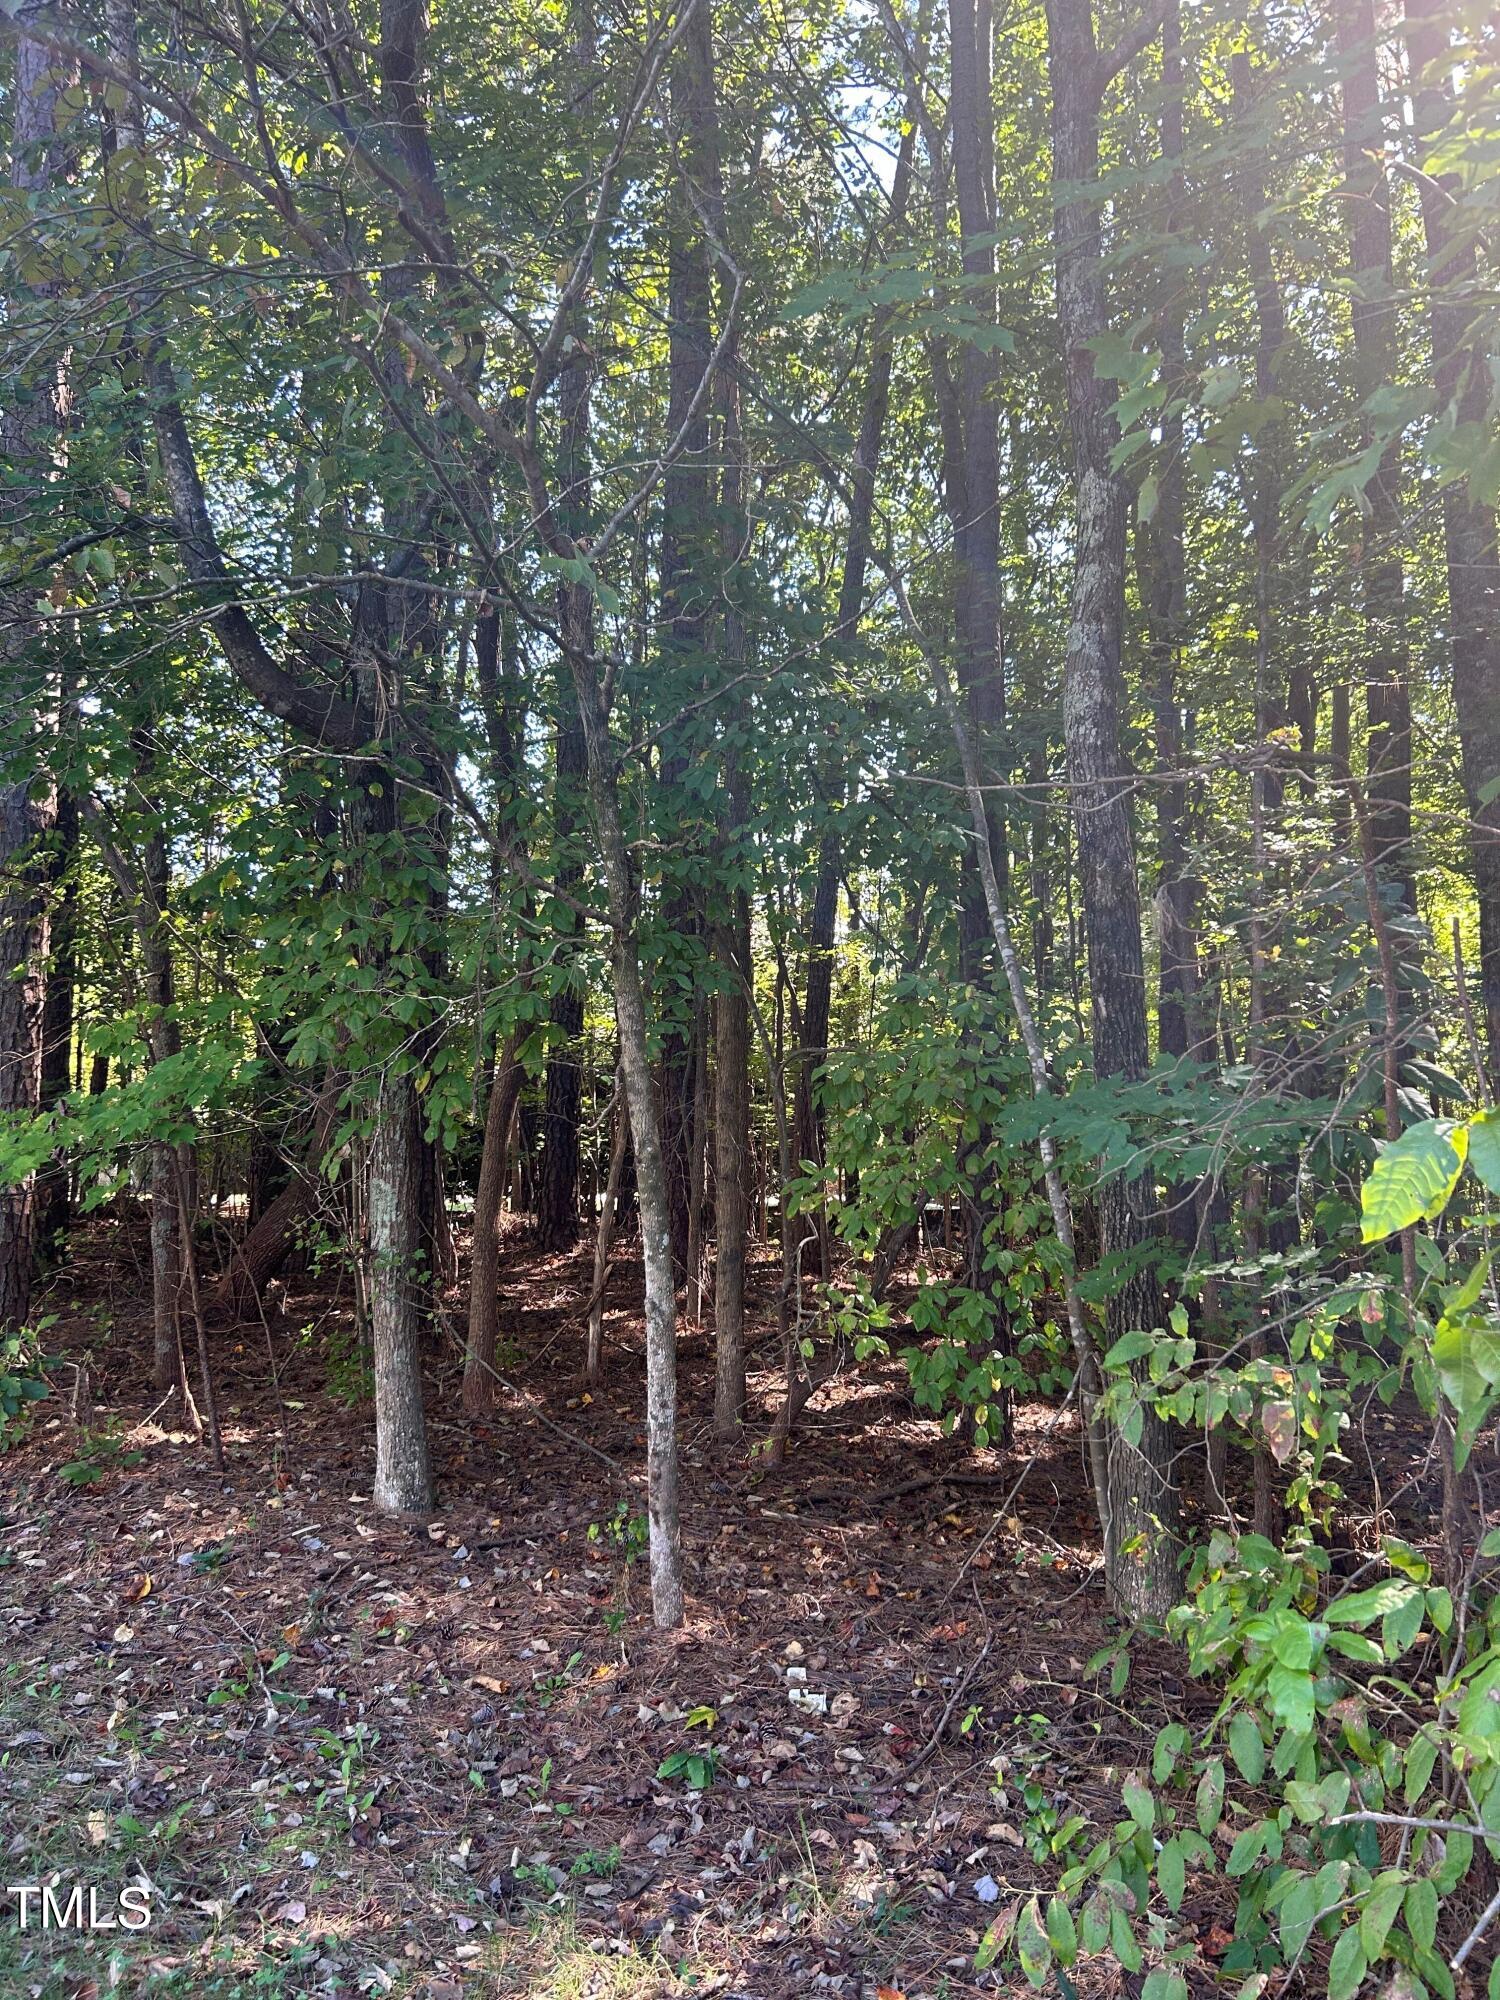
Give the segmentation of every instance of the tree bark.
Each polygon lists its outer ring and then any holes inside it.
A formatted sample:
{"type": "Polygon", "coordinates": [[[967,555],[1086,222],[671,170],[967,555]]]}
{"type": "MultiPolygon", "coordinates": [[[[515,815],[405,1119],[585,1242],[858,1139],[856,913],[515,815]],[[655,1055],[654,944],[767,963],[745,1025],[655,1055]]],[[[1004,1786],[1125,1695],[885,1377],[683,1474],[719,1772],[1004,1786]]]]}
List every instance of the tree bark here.
{"type": "MultiPolygon", "coordinates": [[[[1480,987],[1489,1077],[1500,1078],[1500,562],[1494,509],[1477,502],[1467,476],[1443,488],[1443,524],[1450,613],[1449,646],[1478,914],[1480,987]]],[[[1424,176],[1420,186],[1427,252],[1433,375],[1441,409],[1457,424],[1480,426],[1485,422],[1489,397],[1486,355],[1475,333],[1484,310],[1474,240],[1464,225],[1456,176],[1424,176]]],[[[1455,109],[1441,63],[1449,41],[1444,14],[1436,0],[1406,0],[1418,141],[1425,153],[1455,109]]]]}
{"type": "MultiPolygon", "coordinates": [[[[33,1115],[42,1107],[47,973],[52,944],[51,854],[57,834],[58,792],[46,765],[44,744],[53,724],[54,703],[44,658],[42,625],[25,584],[0,603],[0,704],[8,718],[10,753],[25,749],[0,784],[0,1115],[33,1115]]],[[[12,97],[11,186],[30,198],[44,198],[64,169],[57,98],[68,82],[52,53],[25,33],[26,19],[42,10],[28,5],[20,9],[12,97]]],[[[24,537],[30,511],[44,507],[52,461],[64,415],[64,387],[54,355],[51,375],[13,385],[9,407],[0,416],[0,442],[11,465],[23,474],[3,506],[24,537]]],[[[38,1244],[37,1176],[0,1189],[0,1330],[22,1327],[29,1319],[38,1244]]],[[[47,285],[30,287],[30,297],[45,299],[47,285]]]]}
{"type": "MultiPolygon", "coordinates": [[[[1381,871],[1398,884],[1409,911],[1417,909],[1412,847],[1411,788],[1412,725],[1408,681],[1409,654],[1401,547],[1401,452],[1398,438],[1390,441],[1365,489],[1367,508],[1358,563],[1365,630],[1365,691],[1368,728],[1368,797],[1381,871]]],[[[1334,0],[1337,45],[1343,77],[1344,207],[1354,294],[1350,305],[1356,386],[1362,403],[1397,378],[1397,303],[1393,285],[1390,195],[1384,162],[1384,118],[1380,95],[1373,0],[1334,0]]],[[[1371,420],[1361,417],[1364,443],[1373,441],[1371,420]]]]}
{"type": "MultiPolygon", "coordinates": [[[[664,479],[661,566],[663,655],[673,683],[683,690],[701,680],[711,595],[706,571],[718,543],[711,523],[715,497],[711,457],[710,404],[698,392],[712,355],[712,253],[702,215],[722,186],[710,8],[696,5],[674,54],[670,85],[670,120],[679,166],[669,237],[668,436],[684,440],[664,479]]],[[[674,1266],[680,1277],[688,1275],[694,1090],[692,1034],[681,1021],[667,1024],[662,1037],[662,1132],[674,1266]]],[[[692,889],[674,886],[667,899],[668,928],[682,940],[701,934],[701,911],[692,889]]],[[[663,745],[659,780],[666,800],[679,796],[691,754],[673,731],[663,745]]],[[[681,840],[693,839],[687,814],[683,814],[681,840]]]]}
{"type": "Polygon", "coordinates": [[[645,996],[635,932],[635,896],[619,803],[617,770],[602,696],[591,663],[575,655],[573,663],[587,747],[590,798],[599,839],[611,928],[616,1018],[636,1169],[645,1287],[649,1555],[654,1623],[663,1630],[679,1625],[683,1609],[678,1485],[678,1449],[676,1419],[676,1329],[670,1198],[650,1062],[645,996]]]}
{"type": "MultiPolygon", "coordinates": [[[[1135,1081],[1149,1068],[1140,905],[1128,795],[1129,775],[1119,743],[1128,494],[1110,459],[1118,436],[1112,384],[1096,373],[1091,343],[1109,331],[1097,180],[1101,97],[1113,70],[1097,51],[1091,0],[1048,0],[1057,289],[1074,460],[1075,550],[1064,683],[1064,727],[1074,803],[1091,998],[1095,1078],[1135,1081]]],[[[1178,1510],[1168,1426],[1144,1403],[1140,1439],[1133,1447],[1115,1426],[1109,1436],[1106,1572],[1114,1599],[1134,1617],[1161,1617],[1175,1600],[1178,1510]]],[[[1141,1261],[1110,1301],[1109,1337],[1163,1322],[1162,1290],[1141,1253],[1158,1228],[1153,1185],[1144,1177],[1108,1180],[1099,1191],[1104,1252],[1141,1261]]]]}
{"type": "Polygon", "coordinates": [[[586,1331],[585,1378],[593,1386],[602,1378],[602,1332],[605,1294],[608,1284],[610,1255],[614,1238],[629,1135],[629,1119],[624,1097],[623,1074],[617,1070],[612,1112],[612,1134],[607,1179],[598,1214],[593,1265],[592,1286],[586,1331]]]}
{"type": "Polygon", "coordinates": [[[416,1091],[410,1075],[387,1069],[380,1082],[368,1168],[367,1204],[376,1433],[375,1506],[386,1513],[430,1515],[435,1505],[423,1409],[420,1330],[424,1290],[420,1275],[421,1237],[418,1198],[421,1135],[416,1091]]]}
{"type": "MultiPolygon", "coordinates": [[[[586,773],[586,754],[575,689],[565,659],[556,680],[557,708],[553,797],[553,877],[558,893],[558,977],[549,1008],[553,1037],[546,1068],[542,1149],[537,1188],[535,1225],[538,1244],[549,1253],[572,1250],[580,1234],[578,1191],[580,1160],[579,1124],[582,1088],[583,971],[575,961],[581,941],[581,924],[572,904],[583,884],[584,872],[578,846],[586,773]]],[[[561,431],[558,514],[565,531],[576,539],[588,532],[591,510],[591,390],[594,365],[587,318],[581,307],[570,316],[571,347],[559,383],[561,431]]],[[[594,598],[585,583],[565,580],[559,584],[559,613],[567,652],[592,652],[594,644],[594,598]]],[[[574,8],[575,36],[570,58],[579,80],[593,77],[597,52],[592,0],[581,0],[574,8]]],[[[585,91],[580,102],[586,115],[592,96],[585,91]]],[[[587,182],[587,161],[579,178],[587,182]]]]}

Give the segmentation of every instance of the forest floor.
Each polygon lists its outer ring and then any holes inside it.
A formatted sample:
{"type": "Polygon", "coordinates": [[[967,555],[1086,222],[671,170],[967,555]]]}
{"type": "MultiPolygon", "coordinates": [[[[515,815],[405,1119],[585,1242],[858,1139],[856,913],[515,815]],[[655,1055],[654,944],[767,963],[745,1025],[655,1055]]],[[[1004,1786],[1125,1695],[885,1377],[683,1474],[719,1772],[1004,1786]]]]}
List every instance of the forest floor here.
{"type": "MultiPolygon", "coordinates": [[[[429,1402],[443,1513],[431,1523],[393,1523],[371,1509],[372,1429],[329,1286],[291,1279],[284,1314],[214,1335],[228,1466],[153,1415],[142,1246],[115,1223],[89,1231],[47,1300],[61,1401],[41,1404],[33,1436],[1,1461],[0,1791],[8,1882],[95,1886],[103,1918],[126,1881],[150,1885],[148,1930],[46,1931],[0,1911],[0,1992],[8,1996],[381,1994],[625,2000],[680,1994],[901,1996],[913,2000],[1026,1990],[1014,1972],[973,1970],[985,1929],[1059,1872],[1047,1830],[1117,1821],[1121,1785],[1166,1719],[1207,1720],[1212,1693],[1185,1680],[1178,1651],[1138,1646],[1124,1695],[1086,1666],[1109,1638],[1075,1427],[1041,1401],[1021,1405],[1012,1452],[973,1450],[912,1411],[899,1363],[827,1389],[805,1417],[784,1470],[711,1442],[709,1336],[686,1332],[681,1367],[687,1617],[679,1632],[656,1634],[632,1532],[644,1471],[635,1269],[622,1261],[611,1283],[605,1384],[590,1399],[576,1377],[590,1276],[585,1258],[543,1259],[517,1238],[504,1264],[510,1393],[490,1419],[464,1417],[453,1354],[432,1354],[429,1402]],[[659,1770],[684,1751],[709,1758],[705,1789],[659,1770]]],[[[766,1436],[780,1386],[772,1267],[756,1266],[752,1443],[766,1436]]],[[[1191,1887],[1179,1924],[1197,1950],[1189,1985],[1206,1992],[1229,1933],[1191,1887]]],[[[1080,1965],[1082,1994],[1119,1991],[1117,1971],[1080,1965]]]]}

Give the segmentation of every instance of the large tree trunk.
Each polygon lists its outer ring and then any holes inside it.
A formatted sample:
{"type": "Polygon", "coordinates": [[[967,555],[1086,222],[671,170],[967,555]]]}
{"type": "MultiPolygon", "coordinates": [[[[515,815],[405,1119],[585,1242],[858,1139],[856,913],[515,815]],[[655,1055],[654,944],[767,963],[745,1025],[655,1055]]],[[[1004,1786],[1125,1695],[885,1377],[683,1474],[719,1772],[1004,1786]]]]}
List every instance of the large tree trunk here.
{"type": "MultiPolygon", "coordinates": [[[[53,898],[49,892],[58,810],[57,787],[45,764],[44,744],[53,724],[53,700],[31,590],[24,585],[0,602],[0,708],[8,719],[7,765],[0,777],[0,1114],[36,1114],[43,1101],[44,1026],[53,898]]],[[[64,391],[55,356],[44,339],[42,377],[11,385],[9,407],[0,412],[0,440],[15,479],[2,510],[24,538],[45,501],[64,410],[64,391]]],[[[14,56],[11,185],[27,197],[43,198],[63,171],[63,150],[59,140],[58,97],[69,81],[48,49],[25,34],[27,17],[42,10],[23,5],[14,56]]],[[[38,1234],[36,1176],[30,1175],[14,1186],[0,1187],[0,1330],[23,1326],[30,1316],[38,1234]]]]}
{"type": "MultiPolygon", "coordinates": [[[[1453,693],[1461,747],[1479,925],[1480,976],[1490,1090],[1500,1090],[1500,566],[1494,509],[1477,503],[1467,477],[1443,488],[1443,518],[1449,602],[1453,693]]],[[[1457,424],[1483,425],[1489,400],[1487,354],[1474,333],[1487,302],[1480,296],[1475,244],[1456,205],[1456,175],[1421,181],[1428,265],[1433,372],[1441,409],[1457,424]]],[[[1416,80],[1416,122],[1420,143],[1430,145],[1453,110],[1448,82],[1440,67],[1449,40],[1439,0],[1407,0],[1410,51],[1416,80]]]]}
{"type": "MultiPolygon", "coordinates": [[[[1117,436],[1113,386],[1095,372],[1093,343],[1109,331],[1098,197],[1091,192],[1099,172],[1099,109],[1110,72],[1096,48],[1091,0],[1048,0],[1057,284],[1075,472],[1075,556],[1064,685],[1064,726],[1076,817],[1093,1021],[1095,1076],[1139,1079],[1149,1067],[1140,904],[1128,794],[1130,776],[1121,751],[1122,642],[1128,494],[1110,459],[1117,436]]],[[[1106,1565],[1111,1594],[1131,1615],[1161,1617],[1176,1598],[1177,1507],[1169,1429],[1147,1404],[1137,1446],[1113,1429],[1109,1441],[1106,1565]]],[[[1105,1255],[1137,1258],[1159,1222],[1152,1183],[1143,1177],[1107,1180],[1099,1193],[1105,1255]]],[[[1110,1301],[1110,1335],[1157,1326],[1164,1316],[1160,1286],[1144,1261],[1110,1301]]]]}
{"type": "MultiPolygon", "coordinates": [[[[1401,456],[1399,440],[1390,441],[1364,491],[1367,506],[1359,568],[1365,628],[1365,689],[1368,726],[1368,796],[1381,872],[1399,884],[1409,910],[1417,908],[1412,849],[1412,735],[1408,675],[1409,654],[1401,547],[1401,456]]],[[[1350,306],[1356,382],[1361,403],[1397,378],[1398,305],[1393,285],[1390,197],[1384,161],[1384,118],[1380,96],[1373,0],[1334,0],[1338,50],[1343,77],[1344,200],[1353,293],[1350,306]]],[[[1362,419],[1367,443],[1372,435],[1368,418],[1362,419]]]]}

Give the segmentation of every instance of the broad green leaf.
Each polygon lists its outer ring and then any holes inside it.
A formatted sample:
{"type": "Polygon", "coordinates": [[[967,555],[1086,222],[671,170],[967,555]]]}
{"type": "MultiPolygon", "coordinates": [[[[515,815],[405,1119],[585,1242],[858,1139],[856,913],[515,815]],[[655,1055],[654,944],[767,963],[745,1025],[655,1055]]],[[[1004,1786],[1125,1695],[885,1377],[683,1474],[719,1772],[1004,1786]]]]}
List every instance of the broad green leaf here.
{"type": "Polygon", "coordinates": [[[1362,1241],[1373,1243],[1441,1213],[1456,1186],[1464,1162],[1459,1144],[1467,1142],[1464,1126],[1444,1128],[1431,1118],[1412,1125],[1395,1140],[1384,1145],[1361,1190],[1362,1241]]]}
{"type": "Polygon", "coordinates": [[[1157,1876],[1159,1887],[1169,1910],[1175,1914],[1180,1907],[1185,1891],[1185,1857],[1180,1840],[1174,1836],[1165,1842],[1158,1857],[1157,1876]]]}
{"type": "Polygon", "coordinates": [[[1333,1949],[1328,1971],[1328,2000],[1351,2000],[1365,1977],[1367,1961],[1357,1926],[1351,1926],[1341,1933],[1333,1949]]]}
{"type": "Polygon", "coordinates": [[[1048,1904],[1045,1923],[1047,1936],[1058,1958],[1063,1965],[1071,1966],[1077,1956],[1078,1940],[1074,1918],[1066,1902],[1055,1895],[1048,1904]]]}
{"type": "Polygon", "coordinates": [[[1250,1715],[1242,1711],[1232,1719],[1228,1732],[1229,1747],[1239,1771],[1248,1783],[1257,1784],[1264,1773],[1266,1762],[1266,1749],[1259,1727],[1250,1715]]]}
{"type": "Polygon", "coordinates": [[[1381,1957],[1390,1928],[1401,1909],[1406,1886],[1402,1875],[1394,1874],[1378,1881],[1366,1901],[1359,1918],[1359,1937],[1367,1960],[1374,1961],[1381,1957]]]}
{"type": "Polygon", "coordinates": [[[1155,1823],[1155,1801],[1149,1789],[1135,1779],[1128,1779],[1122,1787],[1122,1796],[1127,1811],[1133,1821],[1142,1828],[1149,1831],[1155,1823]]]}
{"type": "Polygon", "coordinates": [[[1490,1192],[1500,1195],[1500,1109],[1491,1108],[1482,1112],[1469,1122],[1468,1162],[1475,1174],[1490,1192]]]}
{"type": "Polygon", "coordinates": [[[1438,1893],[1434,1882],[1429,1877],[1421,1877],[1410,1884],[1405,1891],[1403,1907],[1404,1922],[1414,1941],[1421,1950],[1430,1951],[1435,1941],[1439,1904],[1438,1893]]]}

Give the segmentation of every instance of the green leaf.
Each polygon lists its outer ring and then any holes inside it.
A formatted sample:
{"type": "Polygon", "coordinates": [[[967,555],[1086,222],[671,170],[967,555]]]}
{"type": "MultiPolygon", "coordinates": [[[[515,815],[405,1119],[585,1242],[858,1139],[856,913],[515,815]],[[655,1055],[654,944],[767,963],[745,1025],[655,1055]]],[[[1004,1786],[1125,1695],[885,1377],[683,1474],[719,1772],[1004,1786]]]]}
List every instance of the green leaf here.
{"type": "Polygon", "coordinates": [[[1361,1190],[1362,1240],[1370,1244],[1440,1214],[1459,1179],[1467,1146],[1467,1129],[1428,1119],[1412,1125],[1396,1139],[1383,1147],[1361,1190]]]}
{"type": "Polygon", "coordinates": [[[1324,1620],[1331,1625],[1348,1625],[1363,1628],[1386,1616],[1394,1607],[1416,1594],[1415,1587],[1405,1580],[1389,1579],[1380,1584],[1337,1600],[1329,1605],[1324,1613],[1324,1620]]]}
{"type": "Polygon", "coordinates": [[[1046,1934],[1059,1960],[1065,1965],[1072,1965],[1077,1956],[1078,1940],[1074,1919],[1068,1905],[1059,1897],[1054,1896],[1049,1903],[1046,1914],[1046,1934]]]}
{"type": "Polygon", "coordinates": [[[1469,1122],[1468,1160],[1471,1168],[1490,1192],[1500,1195],[1500,1109],[1491,1108],[1482,1112],[1469,1122]]]}
{"type": "Polygon", "coordinates": [[[1403,1795],[1407,1806],[1413,1806],[1421,1799],[1427,1788],[1436,1762],[1438,1752],[1436,1742],[1424,1735],[1418,1735],[1413,1741],[1406,1756],[1403,1795]]]}
{"type": "Polygon", "coordinates": [[[1146,1976],[1141,1989],[1141,2000],[1187,2000],[1187,1986],[1182,1973],[1167,1967],[1156,1967],[1146,1976]]]}
{"type": "Polygon", "coordinates": [[[1262,1820],[1253,1823],[1242,1830],[1235,1840],[1226,1864],[1226,1873],[1233,1879],[1247,1873],[1261,1857],[1266,1844],[1269,1822],[1262,1820]]]}
{"type": "Polygon", "coordinates": [[[1174,1836],[1165,1842],[1158,1857],[1157,1870],[1158,1885],[1169,1910],[1175,1914],[1180,1907],[1185,1891],[1185,1856],[1180,1840],[1174,1836]]]}
{"type": "Polygon", "coordinates": [[[1196,1816],[1200,1833],[1207,1838],[1213,1833],[1221,1818],[1225,1791],[1225,1769],[1221,1759],[1215,1758],[1206,1767],[1200,1780],[1196,1795],[1196,1816]]]}
{"type": "Polygon", "coordinates": [[[1155,1824],[1155,1801],[1150,1791],[1134,1778],[1125,1781],[1122,1790],[1123,1801],[1130,1818],[1142,1829],[1149,1831],[1155,1824]]]}
{"type": "Polygon", "coordinates": [[[1351,2000],[1365,1977],[1367,1962],[1358,1927],[1349,1927],[1340,1934],[1330,1959],[1328,1975],[1328,2000],[1351,2000]]]}
{"type": "Polygon", "coordinates": [[[1032,1898],[1022,1911],[1016,1930],[1017,1953],[1024,1973],[1029,1982],[1039,1989],[1045,1984],[1052,1965],[1052,1949],[1042,1926],[1036,1899],[1032,1898]]]}
{"type": "Polygon", "coordinates": [[[1276,1718],[1283,1728],[1298,1733],[1311,1731],[1315,1717],[1314,1682],[1310,1673],[1289,1668],[1278,1662],[1267,1677],[1266,1696],[1276,1718]]]}
{"type": "Polygon", "coordinates": [[[1139,1970],[1142,1962],[1141,1948],[1134,1935],[1127,1913],[1121,1905],[1117,1903],[1112,1906],[1110,1922],[1110,1943],[1115,1956],[1128,1974],[1139,1970]]]}
{"type": "Polygon", "coordinates": [[[1159,1785],[1165,1784],[1171,1775],[1178,1759],[1187,1749],[1190,1741],[1186,1727],[1180,1723],[1172,1723],[1165,1726],[1159,1731],[1153,1747],[1152,1762],[1152,1778],[1159,1785]]]}
{"type": "Polygon", "coordinates": [[[1422,1624],[1425,1610],[1424,1592],[1414,1587],[1407,1598],[1399,1605],[1387,1612],[1382,1622],[1382,1645],[1388,1663],[1396,1660],[1412,1645],[1422,1624]]]}
{"type": "Polygon", "coordinates": [[[1257,1784],[1264,1774],[1266,1763],[1266,1748],[1258,1725],[1250,1715],[1242,1711],[1231,1721],[1228,1732],[1229,1747],[1242,1777],[1250,1784],[1257,1784]]]}
{"type": "Polygon", "coordinates": [[[1399,1874],[1378,1880],[1359,1915],[1359,1937],[1366,1959],[1373,1962],[1381,1957],[1390,1928],[1401,1909],[1406,1886],[1403,1878],[1399,1874]]]}
{"type": "Polygon", "coordinates": [[[1420,1950],[1431,1951],[1435,1941],[1439,1904],[1437,1888],[1431,1878],[1423,1877],[1412,1882],[1405,1891],[1403,1909],[1405,1925],[1420,1950]]]}

